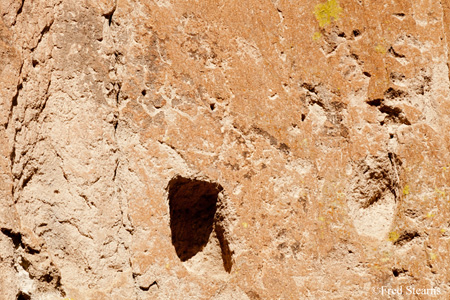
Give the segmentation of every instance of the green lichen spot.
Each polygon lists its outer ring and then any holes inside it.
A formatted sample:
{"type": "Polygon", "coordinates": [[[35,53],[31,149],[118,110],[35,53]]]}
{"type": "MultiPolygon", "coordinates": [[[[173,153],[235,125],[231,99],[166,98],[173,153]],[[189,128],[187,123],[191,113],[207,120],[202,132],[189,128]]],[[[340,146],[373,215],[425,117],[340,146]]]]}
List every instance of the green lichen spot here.
{"type": "Polygon", "coordinates": [[[435,188],[435,192],[439,194],[441,197],[445,197],[446,193],[444,190],[441,190],[437,188],[435,188]]]}
{"type": "Polygon", "coordinates": [[[340,18],[339,17],[342,11],[342,9],[339,4],[340,3],[336,0],[328,0],[327,2],[316,5],[314,11],[315,16],[318,22],[320,27],[323,27],[330,24],[332,20],[336,20],[340,18]]]}

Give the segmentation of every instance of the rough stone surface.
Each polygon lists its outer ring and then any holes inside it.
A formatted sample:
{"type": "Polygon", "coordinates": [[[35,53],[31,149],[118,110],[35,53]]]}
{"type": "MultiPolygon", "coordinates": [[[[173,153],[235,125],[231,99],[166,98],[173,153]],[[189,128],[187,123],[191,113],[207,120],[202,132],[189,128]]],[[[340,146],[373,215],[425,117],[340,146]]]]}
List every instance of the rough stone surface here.
{"type": "Polygon", "coordinates": [[[406,287],[439,291],[434,299],[450,299],[450,83],[449,78],[450,0],[326,0],[300,1],[172,0],[0,0],[0,299],[266,299],[431,299],[429,295],[408,295],[406,287]],[[403,295],[380,295],[381,288],[403,288],[403,295]]]}

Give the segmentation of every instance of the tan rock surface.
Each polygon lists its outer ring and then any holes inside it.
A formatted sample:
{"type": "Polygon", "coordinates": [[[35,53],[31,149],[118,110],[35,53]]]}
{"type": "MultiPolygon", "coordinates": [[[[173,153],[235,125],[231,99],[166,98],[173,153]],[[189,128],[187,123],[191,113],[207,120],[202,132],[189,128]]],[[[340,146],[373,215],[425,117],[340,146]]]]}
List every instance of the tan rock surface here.
{"type": "Polygon", "coordinates": [[[47,0],[1,0],[0,11],[0,299],[341,299],[450,299],[450,83],[449,79],[450,1],[407,1],[339,0],[315,1],[47,0]],[[429,289],[426,295],[408,294],[407,288],[429,289]],[[402,295],[388,295],[385,289],[402,289],[402,295]]]}

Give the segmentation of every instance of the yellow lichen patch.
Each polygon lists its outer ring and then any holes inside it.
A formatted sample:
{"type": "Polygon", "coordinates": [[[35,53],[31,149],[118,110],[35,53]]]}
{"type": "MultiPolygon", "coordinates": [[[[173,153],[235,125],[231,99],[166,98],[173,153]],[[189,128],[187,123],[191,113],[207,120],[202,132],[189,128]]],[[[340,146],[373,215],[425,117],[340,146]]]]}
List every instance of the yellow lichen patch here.
{"type": "Polygon", "coordinates": [[[398,240],[400,236],[399,233],[395,232],[397,231],[394,231],[390,232],[388,237],[389,241],[393,242],[393,243],[397,241],[398,240]]]}
{"type": "Polygon", "coordinates": [[[386,49],[383,45],[379,44],[378,43],[375,47],[375,51],[381,54],[386,54],[387,50],[386,49]]]}
{"type": "Polygon", "coordinates": [[[403,193],[404,195],[408,195],[410,192],[410,190],[409,185],[405,185],[405,187],[403,189],[403,193]]]}
{"type": "Polygon", "coordinates": [[[332,20],[337,20],[342,12],[342,8],[340,6],[338,1],[336,0],[329,0],[324,3],[319,4],[315,6],[314,13],[320,27],[324,27],[326,25],[330,24],[332,20]]]}
{"type": "Polygon", "coordinates": [[[436,215],[432,212],[428,212],[426,216],[427,218],[431,218],[435,216],[436,215]]]}
{"type": "Polygon", "coordinates": [[[313,35],[312,39],[314,40],[312,41],[316,41],[319,40],[322,36],[323,35],[319,32],[315,32],[313,35]]]}
{"type": "Polygon", "coordinates": [[[441,197],[445,197],[446,194],[444,190],[441,190],[437,188],[435,188],[435,192],[439,194],[441,197]]]}
{"type": "Polygon", "coordinates": [[[436,260],[437,256],[435,253],[431,252],[430,254],[429,252],[430,259],[432,260],[436,260]]]}
{"type": "Polygon", "coordinates": [[[248,227],[248,223],[244,222],[243,221],[242,225],[245,229],[246,228],[248,227]]]}
{"type": "Polygon", "coordinates": [[[443,234],[447,231],[445,230],[447,229],[443,228],[439,230],[441,231],[440,232],[443,234]]]}

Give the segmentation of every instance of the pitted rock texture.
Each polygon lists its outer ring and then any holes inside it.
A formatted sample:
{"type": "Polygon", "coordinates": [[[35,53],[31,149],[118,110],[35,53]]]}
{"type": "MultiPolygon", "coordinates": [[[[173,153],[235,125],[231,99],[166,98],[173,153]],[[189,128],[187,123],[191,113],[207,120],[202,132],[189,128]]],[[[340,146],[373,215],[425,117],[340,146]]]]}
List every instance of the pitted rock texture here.
{"type": "MultiPolygon", "coordinates": [[[[267,1],[121,0],[1,0],[0,11],[0,299],[334,299],[386,299],[379,288],[440,289],[436,299],[450,298],[450,133],[450,83],[449,79],[450,1],[360,0],[267,1]]],[[[430,299],[428,295],[404,295],[395,299],[430,299]]]]}

